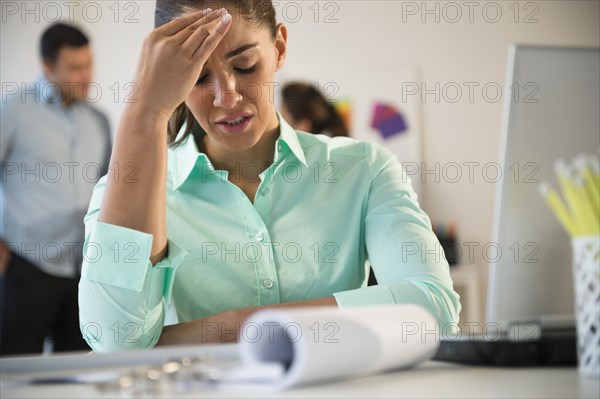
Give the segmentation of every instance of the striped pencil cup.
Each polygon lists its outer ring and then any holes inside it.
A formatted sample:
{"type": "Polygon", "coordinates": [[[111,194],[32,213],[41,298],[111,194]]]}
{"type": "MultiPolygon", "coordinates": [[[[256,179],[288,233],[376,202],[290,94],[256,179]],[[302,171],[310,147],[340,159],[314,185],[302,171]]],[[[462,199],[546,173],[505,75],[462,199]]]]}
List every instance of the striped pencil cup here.
{"type": "Polygon", "coordinates": [[[574,284],[578,358],[578,369],[580,374],[586,376],[600,378],[600,235],[572,237],[574,284]]]}

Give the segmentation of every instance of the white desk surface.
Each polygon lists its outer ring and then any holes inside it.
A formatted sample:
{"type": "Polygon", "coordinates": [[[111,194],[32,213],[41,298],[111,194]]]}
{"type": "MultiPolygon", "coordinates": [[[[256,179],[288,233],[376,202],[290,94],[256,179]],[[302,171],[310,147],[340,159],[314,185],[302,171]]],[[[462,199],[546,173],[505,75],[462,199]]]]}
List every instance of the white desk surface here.
{"type": "MultiPolygon", "coordinates": [[[[165,392],[164,397],[287,397],[320,398],[341,397],[398,398],[402,397],[457,398],[600,398],[600,379],[581,378],[578,374],[576,368],[519,368],[471,367],[439,362],[429,362],[416,369],[400,371],[331,383],[297,388],[282,392],[247,391],[213,388],[198,389],[190,392],[165,392]]],[[[11,386],[3,384],[0,396],[4,399],[11,398],[72,398],[115,397],[118,393],[102,393],[93,386],[70,384],[58,384],[11,386]]]]}

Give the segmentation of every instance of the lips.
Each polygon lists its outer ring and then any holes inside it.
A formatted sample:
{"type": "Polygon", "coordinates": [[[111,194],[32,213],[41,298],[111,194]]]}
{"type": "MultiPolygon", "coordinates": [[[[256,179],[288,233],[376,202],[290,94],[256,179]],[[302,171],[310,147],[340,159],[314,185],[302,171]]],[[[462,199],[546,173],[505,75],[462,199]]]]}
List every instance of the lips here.
{"type": "Polygon", "coordinates": [[[250,112],[239,112],[219,119],[214,122],[219,127],[224,131],[228,133],[235,133],[243,131],[248,125],[253,116],[250,112]]]}
{"type": "Polygon", "coordinates": [[[218,123],[226,123],[230,125],[235,125],[240,123],[247,117],[243,117],[243,116],[233,120],[228,120],[220,122],[218,123]]]}
{"type": "Polygon", "coordinates": [[[216,123],[228,123],[239,122],[240,119],[247,117],[251,117],[253,115],[249,112],[237,112],[239,113],[232,114],[221,118],[216,120],[216,123]]]}

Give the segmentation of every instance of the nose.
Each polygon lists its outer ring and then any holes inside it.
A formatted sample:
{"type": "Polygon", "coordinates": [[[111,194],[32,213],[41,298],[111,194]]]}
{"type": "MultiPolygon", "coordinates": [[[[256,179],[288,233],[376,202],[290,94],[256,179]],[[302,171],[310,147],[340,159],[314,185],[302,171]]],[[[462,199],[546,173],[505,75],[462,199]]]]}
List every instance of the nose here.
{"type": "Polygon", "coordinates": [[[231,76],[224,76],[217,79],[213,82],[215,91],[214,94],[213,106],[227,109],[231,109],[235,108],[237,104],[241,101],[242,95],[237,91],[235,78],[231,76]]]}

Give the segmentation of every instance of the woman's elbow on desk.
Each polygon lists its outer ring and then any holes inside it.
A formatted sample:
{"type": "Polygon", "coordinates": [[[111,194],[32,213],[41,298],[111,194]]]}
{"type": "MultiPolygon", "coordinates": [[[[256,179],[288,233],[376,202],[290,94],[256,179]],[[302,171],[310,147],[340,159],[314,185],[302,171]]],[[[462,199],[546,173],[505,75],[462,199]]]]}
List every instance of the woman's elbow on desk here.
{"type": "Polygon", "coordinates": [[[440,325],[440,332],[445,334],[457,331],[461,306],[459,295],[453,290],[451,285],[442,282],[428,281],[417,281],[403,280],[397,282],[393,282],[336,293],[335,297],[340,308],[346,308],[355,306],[415,304],[421,306],[430,312],[440,325]]]}
{"type": "Polygon", "coordinates": [[[91,281],[82,276],[79,285],[79,300],[80,328],[83,338],[95,352],[103,353],[126,350],[149,349],[156,345],[164,324],[165,310],[161,300],[151,306],[146,295],[136,295],[137,299],[132,300],[131,295],[135,293],[130,290],[114,287],[105,284],[91,281]]]}
{"type": "Polygon", "coordinates": [[[458,331],[459,316],[461,308],[460,297],[454,290],[451,285],[442,282],[430,281],[404,281],[404,282],[393,284],[392,292],[396,303],[414,303],[423,307],[432,314],[439,324],[439,330],[441,334],[450,334],[458,331]]]}

